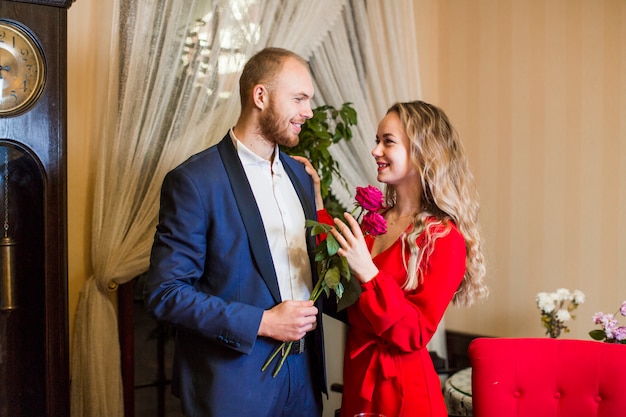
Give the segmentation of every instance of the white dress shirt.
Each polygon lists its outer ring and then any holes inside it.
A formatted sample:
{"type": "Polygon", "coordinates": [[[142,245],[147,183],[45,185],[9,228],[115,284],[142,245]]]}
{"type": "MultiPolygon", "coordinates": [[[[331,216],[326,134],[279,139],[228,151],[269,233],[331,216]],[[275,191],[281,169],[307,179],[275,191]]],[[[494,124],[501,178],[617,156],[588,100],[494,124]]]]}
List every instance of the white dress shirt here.
{"type": "Polygon", "coordinates": [[[277,145],[272,163],[255,154],[236,138],[231,128],[230,134],[253,192],[258,207],[261,215],[270,249],[273,262],[277,277],[282,300],[308,300],[312,289],[312,278],[306,243],[305,216],[304,211],[293,185],[278,156],[279,150],[277,145]]]}

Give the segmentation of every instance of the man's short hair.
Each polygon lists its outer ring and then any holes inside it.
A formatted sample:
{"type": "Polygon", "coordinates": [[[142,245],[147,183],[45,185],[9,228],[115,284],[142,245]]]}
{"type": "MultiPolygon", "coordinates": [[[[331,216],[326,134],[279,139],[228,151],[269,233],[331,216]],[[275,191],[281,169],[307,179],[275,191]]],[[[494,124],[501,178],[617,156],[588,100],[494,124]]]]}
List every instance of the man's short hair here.
{"type": "Polygon", "coordinates": [[[286,59],[292,58],[308,67],[307,61],[297,54],[291,51],[282,48],[268,47],[258,52],[250,58],[244,67],[239,82],[241,106],[244,107],[250,99],[253,87],[258,84],[263,84],[270,87],[277,76],[279,74],[286,59]]]}

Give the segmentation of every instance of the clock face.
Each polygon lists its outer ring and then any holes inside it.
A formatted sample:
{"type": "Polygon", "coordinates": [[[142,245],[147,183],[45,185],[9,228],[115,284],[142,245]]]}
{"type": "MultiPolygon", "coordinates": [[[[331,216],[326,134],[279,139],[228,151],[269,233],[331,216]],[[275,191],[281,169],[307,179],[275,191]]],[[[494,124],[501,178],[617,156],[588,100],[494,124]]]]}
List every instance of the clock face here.
{"type": "Polygon", "coordinates": [[[37,100],[42,93],[45,82],[45,64],[43,54],[38,42],[28,29],[16,22],[0,18],[0,91],[2,95],[0,99],[0,117],[17,115],[29,109],[37,100]]]}

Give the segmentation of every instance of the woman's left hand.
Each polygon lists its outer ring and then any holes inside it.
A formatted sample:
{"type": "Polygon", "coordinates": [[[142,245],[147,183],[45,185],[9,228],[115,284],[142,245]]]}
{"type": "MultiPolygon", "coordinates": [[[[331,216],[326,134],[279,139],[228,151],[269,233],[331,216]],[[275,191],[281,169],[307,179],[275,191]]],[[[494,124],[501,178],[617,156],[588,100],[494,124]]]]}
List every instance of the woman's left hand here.
{"type": "Polygon", "coordinates": [[[334,220],[336,227],[330,230],[333,235],[341,247],[338,252],[339,255],[345,257],[348,261],[351,270],[358,280],[364,283],[368,282],[376,276],[379,271],[372,259],[359,224],[350,213],[343,213],[348,225],[336,217],[334,220]]]}

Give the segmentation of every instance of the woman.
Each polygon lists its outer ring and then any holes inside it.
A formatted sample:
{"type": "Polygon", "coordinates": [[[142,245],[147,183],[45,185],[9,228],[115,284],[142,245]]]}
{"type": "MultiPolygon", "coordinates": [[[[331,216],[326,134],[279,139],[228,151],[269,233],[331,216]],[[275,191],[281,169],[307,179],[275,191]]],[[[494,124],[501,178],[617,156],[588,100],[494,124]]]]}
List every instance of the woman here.
{"type": "Polygon", "coordinates": [[[342,246],[338,253],[347,259],[354,275],[361,283],[362,293],[358,301],[347,310],[350,326],[344,362],[344,386],[341,416],[350,417],[359,412],[375,412],[390,416],[448,417],[438,376],[434,369],[427,347],[451,300],[456,306],[468,306],[488,293],[484,281],[485,270],[477,221],[479,204],[464,152],[456,134],[443,110],[422,101],[394,104],[379,124],[373,154],[378,166],[377,180],[386,185],[386,207],[382,213],[387,221],[387,233],[375,237],[363,235],[356,220],[348,213],[344,214],[347,224],[339,219],[334,220],[336,227],[331,232],[342,246]]]}

